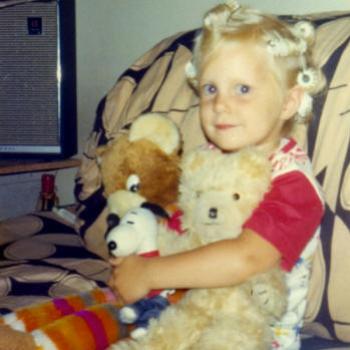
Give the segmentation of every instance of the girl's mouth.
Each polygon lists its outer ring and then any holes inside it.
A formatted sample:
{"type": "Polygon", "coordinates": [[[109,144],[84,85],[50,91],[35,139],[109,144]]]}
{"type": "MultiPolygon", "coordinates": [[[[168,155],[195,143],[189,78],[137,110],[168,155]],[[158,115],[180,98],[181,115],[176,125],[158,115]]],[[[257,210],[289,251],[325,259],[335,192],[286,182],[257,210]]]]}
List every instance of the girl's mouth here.
{"type": "Polygon", "coordinates": [[[236,127],[236,125],[232,124],[217,124],[216,123],[215,128],[219,130],[224,130],[231,129],[236,127]]]}

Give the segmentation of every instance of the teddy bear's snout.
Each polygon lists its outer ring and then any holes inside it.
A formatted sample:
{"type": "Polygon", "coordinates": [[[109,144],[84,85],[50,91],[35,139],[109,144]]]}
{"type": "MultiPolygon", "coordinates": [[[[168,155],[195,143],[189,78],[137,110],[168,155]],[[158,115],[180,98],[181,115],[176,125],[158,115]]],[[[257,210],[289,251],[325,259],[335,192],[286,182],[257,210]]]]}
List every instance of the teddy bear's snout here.
{"type": "Polygon", "coordinates": [[[208,217],[211,219],[217,219],[218,215],[218,209],[214,207],[210,207],[212,208],[209,208],[208,213],[208,217]]]}

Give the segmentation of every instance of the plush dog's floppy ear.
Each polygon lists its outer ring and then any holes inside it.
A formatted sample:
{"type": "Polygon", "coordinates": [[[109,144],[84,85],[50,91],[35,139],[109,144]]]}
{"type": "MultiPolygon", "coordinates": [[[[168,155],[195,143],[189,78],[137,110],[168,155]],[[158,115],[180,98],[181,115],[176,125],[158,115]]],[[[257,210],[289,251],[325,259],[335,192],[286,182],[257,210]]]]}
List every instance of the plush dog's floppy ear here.
{"type": "Polygon", "coordinates": [[[149,210],[154,214],[157,216],[168,219],[169,217],[168,213],[161,207],[161,206],[154,203],[147,202],[143,202],[145,203],[142,203],[141,207],[149,210]]]}
{"type": "Polygon", "coordinates": [[[108,231],[115,227],[119,225],[120,219],[120,218],[117,214],[113,213],[112,213],[107,216],[107,225],[108,229],[106,235],[108,234],[108,231]]]}

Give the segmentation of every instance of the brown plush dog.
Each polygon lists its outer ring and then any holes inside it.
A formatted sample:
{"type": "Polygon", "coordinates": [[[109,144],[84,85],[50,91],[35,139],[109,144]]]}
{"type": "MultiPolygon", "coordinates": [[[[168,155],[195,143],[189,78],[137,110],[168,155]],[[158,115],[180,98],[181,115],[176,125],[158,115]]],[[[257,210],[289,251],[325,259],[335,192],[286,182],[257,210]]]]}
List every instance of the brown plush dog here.
{"type": "Polygon", "coordinates": [[[129,209],[137,207],[146,202],[163,208],[176,201],[178,194],[178,187],[180,172],[180,163],[182,143],[179,131],[175,123],[165,116],[155,113],[150,113],[139,116],[132,124],[128,132],[111,141],[107,144],[96,149],[96,156],[99,167],[100,175],[104,190],[104,194],[107,200],[108,206],[97,219],[92,230],[88,229],[84,236],[85,244],[89,250],[106,259],[108,258],[108,252],[103,234],[108,230],[107,221],[108,214],[113,213],[119,217],[123,216],[129,209]]]}
{"type": "Polygon", "coordinates": [[[176,201],[178,193],[178,187],[180,172],[180,152],[181,146],[180,135],[177,127],[170,119],[155,113],[149,113],[141,116],[133,122],[129,134],[121,136],[114,142],[97,150],[105,193],[108,203],[110,212],[123,216],[129,209],[134,208],[145,202],[153,203],[163,208],[176,201]]]}

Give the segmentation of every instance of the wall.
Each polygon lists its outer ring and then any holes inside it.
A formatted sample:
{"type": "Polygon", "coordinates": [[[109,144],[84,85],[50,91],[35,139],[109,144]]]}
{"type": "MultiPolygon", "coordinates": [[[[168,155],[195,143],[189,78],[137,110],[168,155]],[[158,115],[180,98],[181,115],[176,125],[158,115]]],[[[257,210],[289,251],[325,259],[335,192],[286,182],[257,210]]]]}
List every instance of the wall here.
{"type": "MultiPolygon", "coordinates": [[[[180,31],[194,28],[200,25],[202,14],[209,8],[219,2],[215,0],[83,0],[76,0],[77,41],[78,116],[79,152],[82,152],[84,143],[89,134],[94,120],[97,104],[113,85],[120,74],[136,59],[152,46],[165,37],[180,31]]],[[[28,198],[28,192],[35,198],[37,194],[39,174],[26,174],[13,177],[0,177],[0,218],[28,211],[32,208],[33,199],[28,198]],[[10,195],[15,187],[17,191],[17,196],[10,195]],[[21,201],[20,193],[26,194],[21,201]],[[7,203],[6,207],[1,203],[7,203]]],[[[283,0],[241,0],[241,3],[256,6],[265,11],[282,14],[290,13],[299,14],[312,12],[350,10],[350,0],[295,0],[291,1],[283,0]]],[[[73,193],[75,169],[70,169],[57,172],[57,185],[62,204],[70,203],[74,201],[73,193]]]]}

